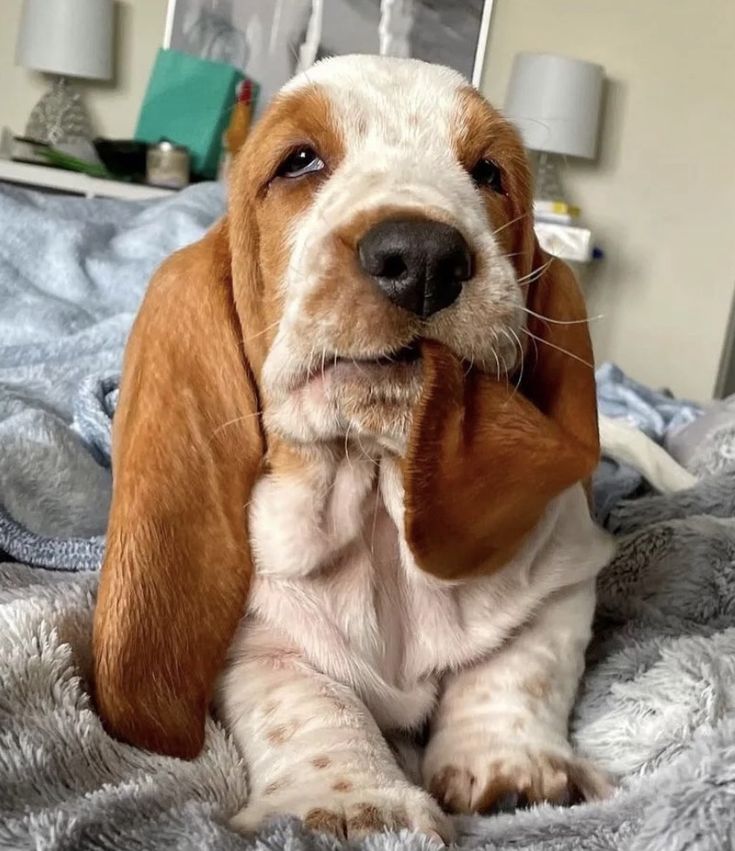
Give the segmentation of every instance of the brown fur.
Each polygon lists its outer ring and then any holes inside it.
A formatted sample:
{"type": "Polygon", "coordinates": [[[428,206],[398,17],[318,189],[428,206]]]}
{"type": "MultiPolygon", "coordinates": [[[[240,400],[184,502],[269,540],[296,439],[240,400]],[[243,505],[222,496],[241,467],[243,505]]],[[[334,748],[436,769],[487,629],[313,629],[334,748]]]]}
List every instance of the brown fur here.
{"type": "Polygon", "coordinates": [[[472,782],[468,770],[448,766],[433,777],[429,791],[445,811],[452,813],[459,812],[466,812],[470,810],[470,802],[469,797],[472,787],[472,782]]]}
{"type": "Polygon", "coordinates": [[[344,816],[322,808],[314,808],[307,813],[303,821],[305,828],[317,832],[333,835],[340,839],[346,839],[347,835],[344,816]]]}
{"type": "Polygon", "coordinates": [[[170,257],[152,282],[127,348],[120,404],[114,422],[114,487],[105,558],[95,612],[94,641],[97,706],[109,729],[119,737],[149,749],[180,756],[195,756],[202,747],[205,717],[212,687],[248,593],[250,562],[245,505],[250,485],[259,472],[262,450],[255,391],[242,358],[239,328],[231,296],[226,223],[221,223],[197,246],[170,257]]]}

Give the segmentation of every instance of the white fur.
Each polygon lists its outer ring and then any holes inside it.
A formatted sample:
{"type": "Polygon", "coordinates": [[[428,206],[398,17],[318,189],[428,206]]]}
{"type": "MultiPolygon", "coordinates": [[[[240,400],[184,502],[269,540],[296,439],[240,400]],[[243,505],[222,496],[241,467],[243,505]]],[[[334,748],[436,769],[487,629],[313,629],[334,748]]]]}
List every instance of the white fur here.
{"type": "MultiPolygon", "coordinates": [[[[313,83],[325,87],[339,117],[348,153],[299,224],[284,285],[285,313],[263,371],[266,391],[279,431],[309,445],[302,468],[288,474],[268,473],[257,483],[250,505],[250,532],[256,570],[247,614],[236,637],[219,692],[221,710],[249,765],[251,796],[235,825],[253,829],[270,815],[293,813],[322,828],[326,812],[332,828],[352,838],[380,826],[406,826],[448,839],[452,832],[430,795],[409,782],[396,754],[385,742],[432,721],[434,732],[422,763],[425,784],[447,768],[460,772],[460,798],[471,785],[479,794],[492,765],[501,765],[518,783],[537,770],[552,791],[566,770],[597,791],[603,783],[572,753],[565,732],[588,641],[594,601],[594,577],[612,554],[612,542],[592,522],[580,484],[556,498],[513,560],[492,576],[449,584],[419,570],[404,539],[403,488],[397,452],[402,442],[362,432],[326,402],[318,380],[303,392],[293,391],[298,377],[329,344],[329,328],[309,327],[302,301],[319,274],[320,249],[330,230],[356,211],[400,199],[409,207],[432,208],[458,224],[485,260],[486,275],[421,331],[454,347],[463,358],[486,363],[493,329],[518,320],[522,298],[510,263],[500,256],[475,189],[453,156],[449,128],[457,125],[456,94],[464,81],[454,72],[415,62],[352,57],[319,64],[285,90],[313,83]],[[414,111],[423,117],[416,127],[405,120],[414,111]],[[336,436],[345,444],[324,442],[336,436]]],[[[376,341],[356,341],[366,349],[376,341]]]]}
{"type": "MultiPolygon", "coordinates": [[[[251,800],[236,822],[241,827],[255,827],[266,816],[285,812],[304,816],[316,808],[344,814],[346,825],[358,802],[378,807],[389,824],[399,806],[418,801],[412,826],[450,835],[438,820],[434,804],[411,789],[381,735],[416,729],[433,716],[437,729],[428,747],[423,772],[427,783],[448,764],[473,773],[478,785],[485,781],[488,768],[499,761],[520,778],[552,757],[569,763],[569,772],[597,792],[604,785],[595,772],[575,756],[566,740],[566,726],[589,637],[594,599],[594,576],[612,554],[611,540],[592,523],[581,486],[575,486],[556,499],[514,560],[493,576],[459,583],[444,583],[423,574],[414,563],[402,537],[402,494],[395,460],[362,456],[336,461],[325,452],[314,473],[322,489],[310,489],[301,478],[273,477],[261,481],[251,508],[253,542],[258,564],[248,614],[236,639],[221,690],[222,711],[247,760],[251,774],[251,800]],[[543,700],[528,692],[529,679],[543,677],[546,684],[543,700]],[[328,756],[330,770],[314,768],[313,760],[328,756]],[[286,741],[268,742],[269,733],[285,731],[286,741]],[[358,795],[333,788],[345,780],[358,795]],[[514,726],[523,732],[509,739],[507,731],[514,726]],[[363,494],[354,515],[354,494],[363,494]],[[340,710],[335,712],[333,695],[339,695],[340,710]]],[[[546,768],[550,787],[558,781],[558,769],[546,768]]]]}

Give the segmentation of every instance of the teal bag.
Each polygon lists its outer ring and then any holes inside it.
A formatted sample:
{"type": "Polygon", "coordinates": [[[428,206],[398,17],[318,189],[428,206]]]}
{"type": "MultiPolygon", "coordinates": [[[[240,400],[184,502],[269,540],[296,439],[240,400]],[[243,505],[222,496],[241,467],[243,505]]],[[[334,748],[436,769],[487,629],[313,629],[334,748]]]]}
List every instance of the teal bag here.
{"type": "Polygon", "coordinates": [[[231,110],[235,101],[237,84],[243,79],[243,74],[232,66],[199,58],[173,50],[159,49],[144,99],[135,133],[136,140],[154,144],[164,139],[187,147],[190,151],[192,172],[204,178],[215,178],[222,149],[222,136],[229,122],[231,110]]]}

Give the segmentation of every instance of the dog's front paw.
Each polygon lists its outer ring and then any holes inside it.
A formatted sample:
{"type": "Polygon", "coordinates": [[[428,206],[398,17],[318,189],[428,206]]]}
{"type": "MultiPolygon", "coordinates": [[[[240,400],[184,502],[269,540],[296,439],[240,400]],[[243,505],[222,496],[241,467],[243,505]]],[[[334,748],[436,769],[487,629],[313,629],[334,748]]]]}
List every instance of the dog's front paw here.
{"type": "Polygon", "coordinates": [[[512,744],[496,744],[469,750],[458,748],[454,752],[442,749],[443,755],[429,747],[424,764],[424,776],[428,789],[446,811],[453,813],[490,813],[513,810],[544,802],[567,806],[583,801],[607,797],[613,791],[609,778],[589,762],[574,755],[570,748],[551,747],[546,749],[535,744],[518,743],[512,744]]]}
{"type": "Polygon", "coordinates": [[[318,832],[330,834],[344,840],[360,838],[372,833],[405,829],[422,833],[441,844],[451,841],[452,831],[450,823],[430,795],[405,781],[366,789],[345,779],[323,789],[291,789],[263,796],[251,802],[230,821],[231,826],[242,833],[256,830],[266,822],[280,815],[294,815],[302,819],[304,826],[318,832]]]}

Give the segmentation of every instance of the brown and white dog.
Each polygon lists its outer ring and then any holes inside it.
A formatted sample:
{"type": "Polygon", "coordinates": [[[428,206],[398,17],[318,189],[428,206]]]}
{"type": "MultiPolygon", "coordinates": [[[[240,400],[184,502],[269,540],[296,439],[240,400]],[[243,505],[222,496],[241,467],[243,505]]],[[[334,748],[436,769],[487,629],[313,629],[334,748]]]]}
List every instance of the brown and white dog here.
{"type": "Polygon", "coordinates": [[[344,57],[323,61],[287,85],[257,126],[234,166],[228,214],[203,240],[168,259],[151,284],[128,346],[114,437],[114,497],[95,621],[96,696],[110,731],[138,745],[180,756],[194,756],[202,746],[205,714],[215,691],[222,715],[247,760],[251,796],[234,824],[249,830],[276,813],[297,814],[313,827],[352,837],[380,828],[404,826],[449,838],[446,812],[486,812],[508,803],[597,797],[608,789],[604,776],[572,751],[566,730],[590,635],[596,574],[611,556],[612,544],[590,519],[584,486],[599,453],[591,348],[582,298],[568,268],[542,253],[534,240],[529,172],[522,146],[513,128],[453,71],[414,60],[344,57]],[[400,738],[429,724],[428,742],[413,777],[400,738]]]}

